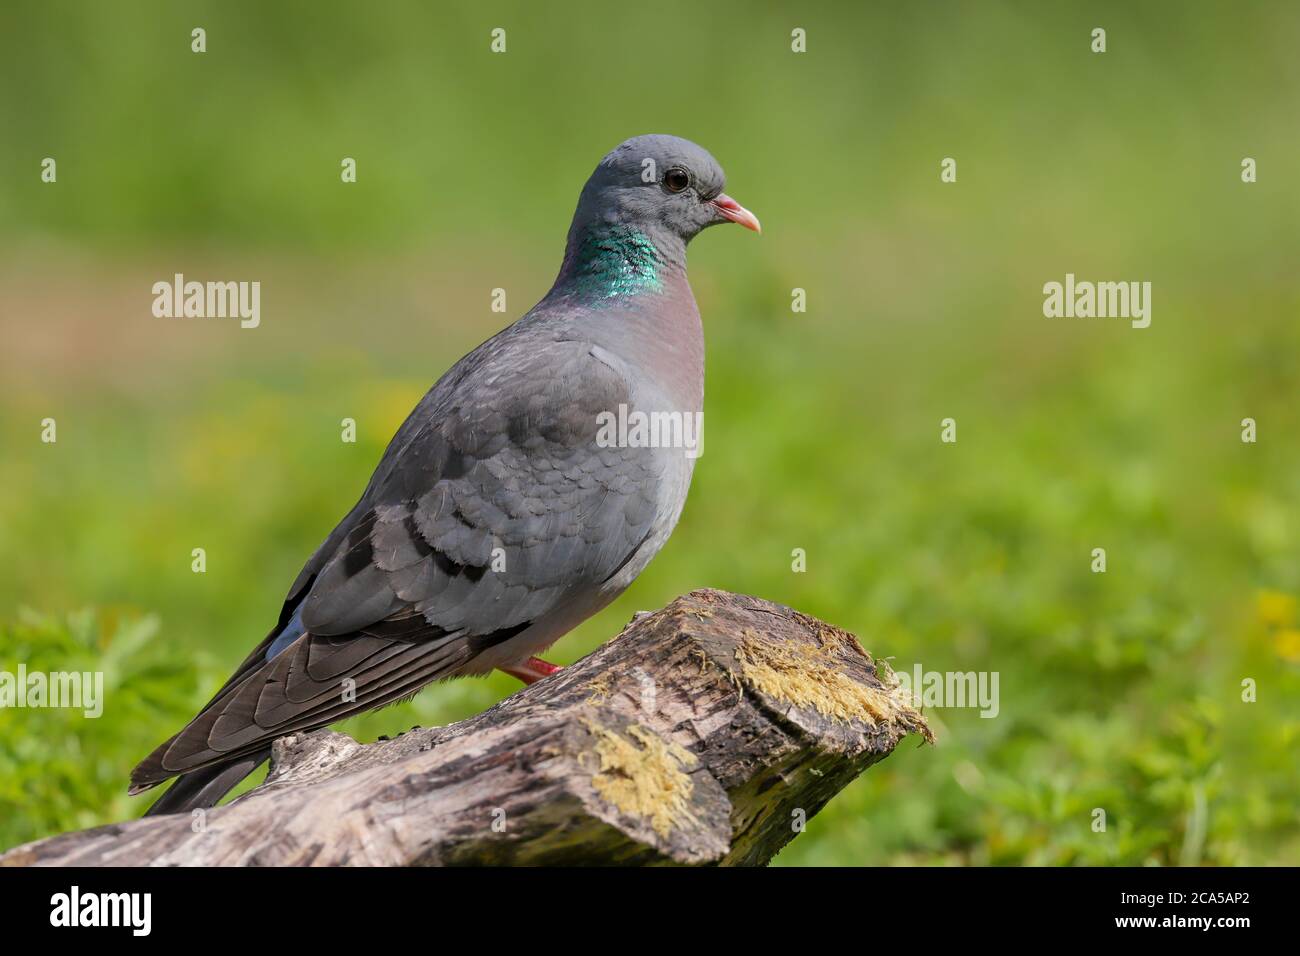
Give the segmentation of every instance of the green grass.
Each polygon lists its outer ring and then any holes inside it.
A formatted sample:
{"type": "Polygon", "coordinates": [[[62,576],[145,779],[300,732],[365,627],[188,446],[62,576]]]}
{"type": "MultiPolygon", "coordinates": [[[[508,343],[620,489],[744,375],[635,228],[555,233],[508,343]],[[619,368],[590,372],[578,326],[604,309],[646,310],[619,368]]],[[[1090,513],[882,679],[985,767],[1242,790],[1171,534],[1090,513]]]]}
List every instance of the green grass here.
{"type": "MultiPolygon", "coordinates": [[[[1000,716],[935,709],[936,748],[908,743],[837,797],[778,859],[784,864],[1300,864],[1293,758],[1300,730],[1300,407],[1300,333],[1294,251],[1300,244],[1294,51],[1300,19],[1281,5],[1152,4],[1051,12],[1036,4],[947,4],[796,14],[671,4],[560,18],[542,9],[382,5],[377,12],[228,3],[204,12],[210,53],[188,53],[192,14],[166,4],[135,18],[88,3],[6,8],[0,62],[6,135],[0,142],[0,289],[5,339],[0,368],[0,669],[105,669],[109,700],[98,721],[52,710],[0,711],[0,847],[143,811],[123,794],[129,767],[191,715],[270,625],[300,564],[357,497],[391,433],[426,386],[506,318],[489,310],[491,288],[506,287],[513,317],[545,292],[580,183],[602,152],[632,133],[671,130],[706,144],[729,170],[728,190],[763,218],[765,235],[711,229],[692,247],[692,276],[708,337],[705,450],[681,525],[660,557],[616,604],[556,646],[562,664],[592,649],[632,615],[703,584],[762,595],[847,627],[899,669],[999,671],[1000,716]],[[262,328],[153,319],[148,288],[174,272],[263,282],[262,328]],[[1043,318],[1041,285],[1064,277],[1152,281],[1153,325],[1043,318]],[[487,54],[487,30],[510,29],[506,56],[487,54]],[[356,187],[337,182],[341,156],[359,157],[356,187]],[[1108,27],[1110,53],[1087,53],[1088,30],[1108,27]],[[788,53],[791,26],[809,29],[809,54],[788,53]],[[58,185],[36,179],[44,155],[59,157],[58,185]],[[958,183],[939,184],[939,159],[958,158],[958,183]],[[1260,182],[1239,182],[1243,155],[1259,158],[1260,182]],[[358,444],[339,441],[341,418],[358,420],[358,444]],[[42,418],[58,419],[58,443],[39,442],[42,418]],[[808,290],[808,313],[790,313],[791,288],[808,290]],[[1239,441],[1245,416],[1259,421],[1258,444],[1239,441]],[[939,442],[944,417],[958,420],[958,443],[939,442]],[[1107,548],[1108,572],[1089,572],[1094,547],[1107,548]],[[207,573],[190,571],[192,548],[207,549],[207,573]],[[807,572],[791,572],[791,549],[807,549],[807,572]]],[[[468,716],[515,689],[501,675],[431,687],[412,702],[342,724],[361,739],[468,716]]]]}

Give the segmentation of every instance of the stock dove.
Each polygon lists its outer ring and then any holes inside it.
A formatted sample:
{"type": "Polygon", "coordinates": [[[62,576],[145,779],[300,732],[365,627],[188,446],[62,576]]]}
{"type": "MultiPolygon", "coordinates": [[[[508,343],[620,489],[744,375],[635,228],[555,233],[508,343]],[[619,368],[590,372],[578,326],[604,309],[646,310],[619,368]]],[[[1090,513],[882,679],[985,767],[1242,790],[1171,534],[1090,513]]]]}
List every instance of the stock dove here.
{"type": "Polygon", "coordinates": [[[704,228],[729,221],[759,231],[754,215],[723,193],[724,173],[712,156],[694,143],[665,134],[629,138],[602,159],[581,192],[560,271],[549,293],[527,314],[458,361],[427,393],[393,437],[361,498],[309,559],[291,586],[275,626],[192,721],[133,769],[130,791],[133,795],[180,776],[148,813],[172,813],[210,807],[269,756],[271,741],[410,696],[431,681],[501,669],[529,683],[557,669],[534,656],[613,600],[644,569],[672,532],[685,502],[695,458],[691,447],[647,442],[610,424],[640,414],[669,413],[697,423],[702,409],[704,345],[700,317],[686,276],[686,244],[704,228]]]}

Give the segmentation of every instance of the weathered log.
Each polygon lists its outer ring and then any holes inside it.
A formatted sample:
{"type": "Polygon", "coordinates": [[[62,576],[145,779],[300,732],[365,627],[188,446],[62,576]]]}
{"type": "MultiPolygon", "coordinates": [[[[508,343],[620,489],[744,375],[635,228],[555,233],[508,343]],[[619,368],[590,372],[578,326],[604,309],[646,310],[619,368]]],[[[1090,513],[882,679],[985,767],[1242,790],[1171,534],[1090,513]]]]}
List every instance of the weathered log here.
{"type": "Polygon", "coordinates": [[[764,864],[836,793],[913,732],[929,737],[929,729],[889,670],[877,667],[851,634],[777,604],[715,590],[698,590],[652,614],[638,615],[621,634],[587,657],[469,719],[441,728],[421,728],[367,746],[326,729],[277,741],[267,782],[226,806],[195,814],[151,817],[53,837],[16,848],[0,857],[3,865],[175,865],[764,864]]]}

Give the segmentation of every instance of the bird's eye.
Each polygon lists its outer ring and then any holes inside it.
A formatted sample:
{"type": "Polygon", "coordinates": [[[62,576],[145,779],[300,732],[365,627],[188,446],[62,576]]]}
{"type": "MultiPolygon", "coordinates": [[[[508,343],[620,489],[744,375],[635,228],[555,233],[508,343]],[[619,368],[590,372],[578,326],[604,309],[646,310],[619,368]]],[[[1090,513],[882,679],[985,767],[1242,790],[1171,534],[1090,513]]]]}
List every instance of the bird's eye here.
{"type": "Polygon", "coordinates": [[[665,187],[672,193],[678,193],[685,189],[689,184],[689,177],[686,171],[680,168],[675,167],[668,170],[665,174],[663,182],[665,187]]]}

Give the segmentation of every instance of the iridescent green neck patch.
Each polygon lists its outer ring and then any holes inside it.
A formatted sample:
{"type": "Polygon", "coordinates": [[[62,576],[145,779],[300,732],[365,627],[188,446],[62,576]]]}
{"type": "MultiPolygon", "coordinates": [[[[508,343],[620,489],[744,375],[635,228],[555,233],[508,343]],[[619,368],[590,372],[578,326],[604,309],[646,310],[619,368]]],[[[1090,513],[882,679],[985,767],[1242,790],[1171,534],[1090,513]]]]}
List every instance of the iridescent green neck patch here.
{"type": "Polygon", "coordinates": [[[626,229],[611,229],[607,231],[587,233],[576,251],[570,283],[572,289],[580,294],[602,299],[662,291],[663,284],[660,272],[661,260],[657,249],[643,233],[626,229]]]}

